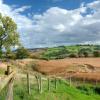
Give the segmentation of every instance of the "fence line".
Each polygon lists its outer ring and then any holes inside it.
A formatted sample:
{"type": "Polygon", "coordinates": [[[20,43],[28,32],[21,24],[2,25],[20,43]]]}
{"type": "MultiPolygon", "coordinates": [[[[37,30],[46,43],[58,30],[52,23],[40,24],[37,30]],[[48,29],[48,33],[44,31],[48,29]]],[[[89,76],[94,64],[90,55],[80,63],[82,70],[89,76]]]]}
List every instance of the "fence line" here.
{"type": "Polygon", "coordinates": [[[11,72],[11,67],[9,66],[7,66],[7,71],[5,72],[6,76],[2,78],[1,77],[0,84],[0,93],[6,86],[7,88],[7,95],[5,99],[6,100],[13,100],[13,87],[14,77],[16,72],[14,71],[11,72]]]}
{"type": "MultiPolygon", "coordinates": [[[[36,83],[38,88],[38,92],[41,93],[43,92],[43,81],[47,81],[47,90],[50,91],[51,89],[51,80],[55,81],[54,82],[54,87],[56,91],[57,87],[58,81],[59,79],[61,82],[61,80],[65,82],[67,83],[65,84],[68,84],[70,86],[75,85],[73,86],[78,86],[83,85],[87,82],[85,78],[83,78],[83,79],[78,81],[76,78],[75,80],[73,75],[72,77],[72,75],[67,77],[67,78],[58,77],[52,76],[45,76],[41,77],[43,76],[38,74],[36,75],[34,75],[37,81],[37,83],[36,83]],[[74,83],[77,82],[76,84],[74,83]],[[78,84],[78,82],[79,82],[79,83],[78,84]]],[[[29,85],[27,89],[28,90],[30,90],[30,83],[31,82],[27,82],[27,85],[29,85]]],[[[99,83],[96,79],[95,84],[96,85],[99,83]]],[[[28,78],[27,80],[29,81],[30,80],[29,77],[26,78],[28,78]]],[[[29,76],[29,72],[28,75],[29,76]]]]}
{"type": "MultiPolygon", "coordinates": [[[[51,89],[51,80],[55,81],[54,82],[55,91],[57,88],[58,80],[60,80],[61,82],[61,80],[67,83],[68,84],[70,85],[68,86],[72,86],[74,81],[78,79],[76,79],[74,78],[75,74],[65,77],[67,78],[58,77],[54,76],[42,77],[42,75],[36,74],[38,75],[34,75],[36,79],[38,90],[39,93],[42,93],[43,91],[43,82],[44,80],[47,81],[47,90],[50,91],[51,89]]],[[[17,72],[13,71],[11,73],[11,69],[9,65],[7,68],[6,75],[5,77],[1,79],[0,84],[0,93],[2,89],[6,86],[7,86],[7,95],[5,100],[13,100],[13,87],[14,77],[16,73],[17,72]]],[[[30,74],[28,73],[26,74],[27,82],[27,91],[29,95],[31,94],[30,81],[30,74]]],[[[81,80],[83,84],[88,81],[84,78],[81,80]]],[[[98,80],[96,80],[95,83],[96,86],[98,84],[98,80]]],[[[78,86],[78,83],[77,84],[78,86]]]]}

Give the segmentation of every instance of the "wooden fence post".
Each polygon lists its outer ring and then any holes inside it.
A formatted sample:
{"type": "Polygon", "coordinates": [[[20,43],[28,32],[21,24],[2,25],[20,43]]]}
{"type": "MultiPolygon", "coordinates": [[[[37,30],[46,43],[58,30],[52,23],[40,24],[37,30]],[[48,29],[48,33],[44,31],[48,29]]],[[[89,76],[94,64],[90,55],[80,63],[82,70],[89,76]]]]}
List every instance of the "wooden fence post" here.
{"type": "Polygon", "coordinates": [[[70,87],[72,83],[72,78],[70,76],[69,83],[70,87]]]}
{"type": "Polygon", "coordinates": [[[39,75],[35,75],[36,80],[37,80],[38,92],[40,92],[40,86],[39,79],[39,75]]]}
{"type": "Polygon", "coordinates": [[[39,77],[40,83],[40,93],[42,93],[42,77],[41,76],[39,77]]]}
{"type": "MultiPolygon", "coordinates": [[[[13,100],[13,86],[14,76],[9,82],[7,88],[7,95],[6,100],[13,100]]],[[[8,76],[11,72],[11,67],[9,66],[7,66],[7,70],[6,73],[8,76]]]]}
{"type": "Polygon", "coordinates": [[[57,89],[57,80],[55,76],[55,89],[57,89]]]}
{"type": "Polygon", "coordinates": [[[11,67],[9,66],[7,66],[7,71],[5,71],[5,74],[8,75],[11,73],[11,67]]]}
{"type": "Polygon", "coordinates": [[[13,100],[13,80],[15,79],[11,79],[7,87],[7,95],[6,100],[13,100]]]}
{"type": "Polygon", "coordinates": [[[50,78],[48,76],[48,91],[50,91],[50,78]]]}
{"type": "Polygon", "coordinates": [[[83,77],[83,85],[85,85],[85,77],[83,77]]]}
{"type": "Polygon", "coordinates": [[[27,86],[28,94],[30,94],[30,84],[29,73],[27,73],[27,86]]]}
{"type": "Polygon", "coordinates": [[[96,78],[95,85],[96,87],[98,83],[97,79],[96,78]]]}

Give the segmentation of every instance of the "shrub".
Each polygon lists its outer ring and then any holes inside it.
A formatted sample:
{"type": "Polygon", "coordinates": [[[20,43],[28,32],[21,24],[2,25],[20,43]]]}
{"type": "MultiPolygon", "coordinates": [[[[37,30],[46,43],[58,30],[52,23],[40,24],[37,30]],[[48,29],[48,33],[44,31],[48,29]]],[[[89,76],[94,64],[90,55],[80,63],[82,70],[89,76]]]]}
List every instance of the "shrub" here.
{"type": "Polygon", "coordinates": [[[23,47],[22,47],[18,49],[17,49],[16,53],[16,57],[17,59],[21,59],[29,57],[29,53],[28,50],[23,47]]]}
{"type": "Polygon", "coordinates": [[[72,53],[68,56],[72,58],[77,58],[79,56],[77,54],[73,53],[72,53]]]}
{"type": "Polygon", "coordinates": [[[11,52],[10,53],[6,53],[6,58],[11,59],[16,59],[16,57],[15,53],[11,52]]]}
{"type": "Polygon", "coordinates": [[[89,57],[89,56],[92,52],[92,50],[88,48],[81,48],[78,52],[78,56],[81,57],[89,57]]]}
{"type": "Polygon", "coordinates": [[[29,58],[35,59],[39,59],[40,58],[39,55],[30,54],[29,58]]]}
{"type": "Polygon", "coordinates": [[[94,88],[92,86],[84,85],[86,86],[82,86],[76,87],[79,89],[84,93],[87,95],[90,95],[94,93],[94,88]]]}
{"type": "Polygon", "coordinates": [[[100,87],[95,87],[95,92],[100,95],[100,87]]]}
{"type": "Polygon", "coordinates": [[[100,51],[94,51],[93,54],[94,57],[100,57],[100,51]]]}
{"type": "Polygon", "coordinates": [[[87,52],[83,52],[84,57],[89,57],[89,53],[87,52]]]}

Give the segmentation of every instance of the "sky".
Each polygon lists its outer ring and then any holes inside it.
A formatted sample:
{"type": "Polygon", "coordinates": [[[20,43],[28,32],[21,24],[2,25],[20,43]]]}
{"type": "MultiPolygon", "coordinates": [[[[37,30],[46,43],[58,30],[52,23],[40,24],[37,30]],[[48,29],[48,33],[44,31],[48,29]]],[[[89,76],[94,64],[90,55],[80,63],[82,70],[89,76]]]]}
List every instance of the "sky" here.
{"type": "Polygon", "coordinates": [[[20,40],[23,46],[27,48],[36,48],[49,47],[65,45],[84,44],[100,44],[100,0],[0,0],[0,14],[1,12],[3,16],[9,16],[17,23],[19,35],[20,35],[20,40]]]}

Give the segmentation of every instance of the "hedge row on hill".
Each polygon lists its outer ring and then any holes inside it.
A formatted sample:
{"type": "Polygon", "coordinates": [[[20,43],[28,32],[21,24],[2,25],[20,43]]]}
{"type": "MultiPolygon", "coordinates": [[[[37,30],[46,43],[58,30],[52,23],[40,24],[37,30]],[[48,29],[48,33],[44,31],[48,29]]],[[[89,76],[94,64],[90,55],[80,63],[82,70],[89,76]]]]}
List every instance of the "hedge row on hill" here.
{"type": "Polygon", "coordinates": [[[100,46],[61,46],[63,47],[50,48],[45,51],[47,52],[44,52],[41,56],[42,59],[47,59],[45,60],[54,59],[58,59],[69,58],[67,57],[71,58],[86,57],[100,57],[100,46]]]}

